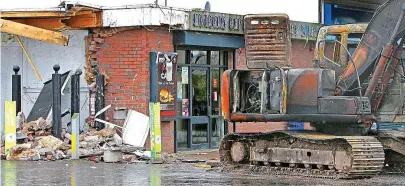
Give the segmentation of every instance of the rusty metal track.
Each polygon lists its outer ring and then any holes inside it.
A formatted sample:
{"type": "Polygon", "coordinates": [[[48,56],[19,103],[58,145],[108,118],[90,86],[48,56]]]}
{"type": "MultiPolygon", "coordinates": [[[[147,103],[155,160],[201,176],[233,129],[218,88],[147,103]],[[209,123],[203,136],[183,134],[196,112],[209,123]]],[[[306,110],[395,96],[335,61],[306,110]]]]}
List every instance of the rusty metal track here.
{"type": "Polygon", "coordinates": [[[277,132],[253,134],[229,134],[223,140],[220,147],[220,158],[223,165],[223,170],[241,171],[251,173],[257,173],[279,175],[299,176],[320,178],[341,179],[373,177],[381,172],[384,165],[384,152],[383,147],[376,138],[367,136],[332,136],[311,132],[307,132],[275,131],[277,132]],[[274,158],[262,161],[267,156],[274,156],[275,152],[285,149],[284,154],[288,156],[288,153],[299,154],[308,150],[314,152],[318,152],[320,157],[325,156],[322,154],[333,154],[333,163],[327,158],[319,160],[320,164],[305,164],[302,157],[295,160],[289,160],[290,163],[281,163],[283,158],[276,160],[274,158]],[[344,152],[345,157],[350,159],[339,160],[338,152],[344,152]],[[238,148],[232,148],[236,143],[238,148]],[[262,141],[266,141],[264,145],[262,141]],[[249,149],[249,153],[245,152],[249,149]]]}

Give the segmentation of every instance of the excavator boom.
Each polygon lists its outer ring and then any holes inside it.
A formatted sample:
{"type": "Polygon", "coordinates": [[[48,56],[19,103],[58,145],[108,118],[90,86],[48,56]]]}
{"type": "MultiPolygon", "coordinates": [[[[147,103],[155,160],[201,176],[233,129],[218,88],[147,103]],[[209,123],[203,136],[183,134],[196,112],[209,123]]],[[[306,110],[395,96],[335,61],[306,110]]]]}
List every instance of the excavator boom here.
{"type": "MultiPolygon", "coordinates": [[[[351,92],[358,89],[359,80],[365,82],[365,79],[369,77],[370,73],[372,73],[376,62],[384,67],[383,63],[389,60],[392,56],[397,47],[397,41],[403,37],[405,33],[405,23],[404,16],[405,0],[389,0],[377,9],[366,30],[356,50],[353,55],[352,61],[349,61],[346,68],[337,82],[337,95],[346,95],[346,93],[351,92]],[[385,60],[378,60],[379,55],[385,60]]],[[[376,79],[381,75],[381,71],[377,71],[377,73],[371,74],[376,77],[369,82],[375,84],[376,79]]],[[[368,87],[367,95],[371,94],[370,92],[374,91],[375,85],[370,86],[372,87],[368,87]]]]}

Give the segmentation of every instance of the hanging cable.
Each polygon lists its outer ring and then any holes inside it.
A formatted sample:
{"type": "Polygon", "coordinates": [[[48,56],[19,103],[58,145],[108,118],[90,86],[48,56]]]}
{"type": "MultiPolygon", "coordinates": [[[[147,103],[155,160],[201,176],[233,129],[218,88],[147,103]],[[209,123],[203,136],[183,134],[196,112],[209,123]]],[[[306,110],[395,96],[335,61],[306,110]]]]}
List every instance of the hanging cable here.
{"type": "MultiPolygon", "coordinates": [[[[359,74],[355,64],[353,58],[351,54],[345,45],[343,45],[340,41],[334,40],[329,40],[323,39],[318,42],[318,44],[322,42],[331,41],[337,43],[339,43],[345,50],[349,56],[350,58],[351,63],[352,63],[356,73],[358,83],[358,87],[359,95],[360,99],[362,99],[362,88],[361,86],[359,74]]],[[[319,55],[320,49],[318,46],[318,58],[319,60],[319,55]]],[[[327,59],[329,58],[324,57],[326,60],[331,61],[333,60],[327,59]]]]}

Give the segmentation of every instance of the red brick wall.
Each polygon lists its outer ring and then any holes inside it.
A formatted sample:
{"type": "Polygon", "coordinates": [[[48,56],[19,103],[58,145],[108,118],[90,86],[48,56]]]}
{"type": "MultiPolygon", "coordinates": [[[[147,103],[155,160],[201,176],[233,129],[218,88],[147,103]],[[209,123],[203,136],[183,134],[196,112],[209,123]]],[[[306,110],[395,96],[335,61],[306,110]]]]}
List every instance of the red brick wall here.
{"type": "Polygon", "coordinates": [[[312,58],[313,60],[315,42],[313,41],[308,41],[308,43],[302,40],[292,40],[292,59],[291,61],[293,68],[312,68],[312,58]]]}
{"type": "MultiPolygon", "coordinates": [[[[149,51],[172,52],[174,49],[172,39],[172,33],[169,33],[168,28],[163,27],[159,27],[151,31],[141,28],[137,28],[121,32],[104,38],[104,43],[98,46],[97,59],[99,66],[101,72],[105,72],[109,77],[107,86],[105,88],[105,105],[111,104],[112,108],[106,113],[106,117],[113,122],[122,124],[123,121],[117,121],[113,119],[114,108],[121,107],[125,107],[142,113],[148,115],[148,107],[150,96],[150,86],[149,51]]],[[[174,129],[173,122],[161,122],[162,136],[162,147],[163,152],[174,152],[174,129]]],[[[145,146],[149,149],[150,142],[148,138],[145,146]]]]}
{"type": "Polygon", "coordinates": [[[241,48],[243,49],[239,49],[235,50],[235,64],[236,68],[234,69],[239,69],[239,70],[243,69],[247,69],[246,56],[246,52],[245,48],[241,48]]]}

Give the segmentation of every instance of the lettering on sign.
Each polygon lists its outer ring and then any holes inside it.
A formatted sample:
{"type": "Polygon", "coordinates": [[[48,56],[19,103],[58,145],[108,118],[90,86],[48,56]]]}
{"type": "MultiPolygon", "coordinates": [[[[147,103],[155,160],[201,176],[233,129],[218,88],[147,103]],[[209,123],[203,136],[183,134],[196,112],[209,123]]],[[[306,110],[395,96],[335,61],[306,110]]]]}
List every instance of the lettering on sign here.
{"type": "MultiPolygon", "coordinates": [[[[189,30],[209,32],[216,32],[234,34],[244,34],[244,16],[242,15],[228,14],[211,12],[199,11],[191,11],[189,17],[190,19],[189,30]]],[[[320,24],[316,23],[308,23],[296,21],[291,21],[290,30],[292,39],[312,40],[316,40],[318,32],[321,26],[320,24]]]]}
{"type": "Polygon", "coordinates": [[[291,38],[294,39],[295,39],[316,40],[318,32],[321,26],[318,24],[306,23],[302,22],[292,21],[290,26],[291,38]]]}
{"type": "Polygon", "coordinates": [[[195,11],[190,13],[190,19],[191,21],[190,26],[190,30],[206,31],[228,33],[243,34],[243,16],[241,15],[234,15],[230,14],[216,13],[199,11],[195,11]]]}

